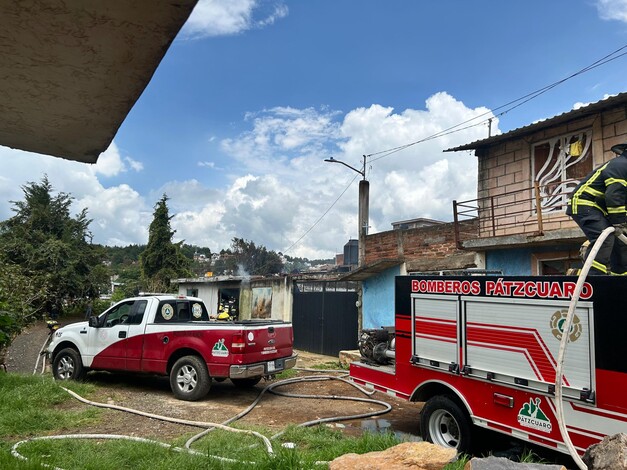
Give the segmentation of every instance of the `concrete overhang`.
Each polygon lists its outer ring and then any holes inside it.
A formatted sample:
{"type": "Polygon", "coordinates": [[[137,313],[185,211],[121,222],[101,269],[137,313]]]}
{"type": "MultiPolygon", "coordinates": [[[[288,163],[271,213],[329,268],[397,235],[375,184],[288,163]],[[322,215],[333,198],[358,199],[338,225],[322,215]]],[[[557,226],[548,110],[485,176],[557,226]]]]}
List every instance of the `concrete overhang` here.
{"type": "Polygon", "coordinates": [[[401,259],[383,259],[361,267],[345,275],[339,276],[338,281],[362,281],[367,279],[395,266],[401,265],[404,261],[401,259]]]}
{"type": "Polygon", "coordinates": [[[482,251],[500,249],[550,245],[554,245],[558,242],[563,244],[570,243],[580,243],[584,241],[585,237],[582,231],[578,228],[572,228],[570,229],[564,229],[548,231],[543,234],[521,234],[471,239],[462,241],[462,248],[469,250],[482,251]]]}
{"type": "Polygon", "coordinates": [[[28,1],[0,0],[0,145],[87,163],[95,163],[102,152],[107,149],[125,118],[146,87],[173,40],[193,10],[197,0],[32,0],[28,1]]]}

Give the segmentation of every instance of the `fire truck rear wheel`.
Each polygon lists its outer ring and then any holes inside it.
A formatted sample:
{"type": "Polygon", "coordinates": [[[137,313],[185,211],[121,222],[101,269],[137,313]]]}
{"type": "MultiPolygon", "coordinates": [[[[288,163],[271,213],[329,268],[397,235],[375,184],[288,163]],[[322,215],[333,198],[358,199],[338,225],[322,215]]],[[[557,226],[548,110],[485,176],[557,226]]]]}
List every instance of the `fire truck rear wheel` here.
{"type": "Polygon", "coordinates": [[[211,379],[208,373],[206,365],[202,359],[196,356],[184,356],[176,361],[170,373],[170,384],[173,394],[179,399],[187,401],[196,401],[207,395],[211,386],[211,379]]]}
{"type": "Polygon", "coordinates": [[[456,402],[451,396],[439,395],[433,397],[427,401],[422,410],[420,419],[421,435],[424,440],[444,447],[453,448],[460,452],[469,452],[471,447],[472,424],[466,410],[456,403],[456,402]]]}

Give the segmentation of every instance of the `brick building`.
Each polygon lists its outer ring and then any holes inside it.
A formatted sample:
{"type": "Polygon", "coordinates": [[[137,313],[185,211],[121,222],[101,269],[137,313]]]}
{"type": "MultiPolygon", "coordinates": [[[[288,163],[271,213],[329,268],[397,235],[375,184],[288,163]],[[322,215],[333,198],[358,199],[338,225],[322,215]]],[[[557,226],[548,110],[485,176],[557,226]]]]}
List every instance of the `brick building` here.
{"type": "Polygon", "coordinates": [[[594,168],[615,156],[610,150],[613,145],[627,141],[627,92],[506,133],[447,150],[452,151],[473,151],[478,161],[478,198],[468,201],[453,201],[454,223],[411,224],[409,220],[393,224],[394,230],[368,235],[365,239],[365,265],[341,279],[363,282],[358,303],[361,307],[360,328],[377,328],[394,324],[394,279],[397,275],[456,271],[478,268],[510,275],[563,274],[568,268],[580,265],[579,246],[585,239],[582,232],[564,212],[568,196],[579,180],[594,168]]]}
{"type": "MultiPolygon", "coordinates": [[[[415,228],[403,228],[397,223],[392,224],[395,229],[366,236],[365,265],[341,278],[345,280],[361,281],[360,302],[361,307],[360,328],[377,328],[394,324],[394,276],[412,273],[432,273],[451,272],[483,267],[483,260],[475,252],[457,248],[454,224],[437,221],[431,223],[413,224],[415,228]]],[[[465,231],[477,231],[477,219],[460,223],[465,231]]]]}
{"type": "Polygon", "coordinates": [[[478,199],[454,202],[455,220],[460,221],[478,218],[478,232],[468,231],[459,226],[456,231],[458,247],[484,253],[486,269],[498,269],[511,275],[564,274],[568,268],[580,265],[579,246],[585,239],[580,229],[564,212],[569,195],[580,180],[592,170],[616,155],[610,149],[615,144],[627,142],[627,92],[509,132],[448,150],[453,151],[473,150],[478,162],[478,199]]]}

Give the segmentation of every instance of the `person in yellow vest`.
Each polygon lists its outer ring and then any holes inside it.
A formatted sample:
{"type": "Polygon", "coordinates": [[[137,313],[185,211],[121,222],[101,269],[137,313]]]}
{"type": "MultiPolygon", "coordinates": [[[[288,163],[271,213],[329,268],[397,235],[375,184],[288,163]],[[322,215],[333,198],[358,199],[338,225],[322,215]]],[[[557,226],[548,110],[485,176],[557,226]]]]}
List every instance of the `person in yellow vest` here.
{"type": "Polygon", "coordinates": [[[585,253],[585,258],[603,230],[611,226],[615,226],[615,232],[607,237],[599,250],[590,270],[590,274],[627,274],[627,245],[621,242],[617,238],[620,234],[627,235],[627,213],[626,209],[627,193],[627,143],[612,146],[612,150],[617,156],[594,170],[583,179],[574,190],[568,203],[566,212],[581,228],[590,243],[585,253]]]}

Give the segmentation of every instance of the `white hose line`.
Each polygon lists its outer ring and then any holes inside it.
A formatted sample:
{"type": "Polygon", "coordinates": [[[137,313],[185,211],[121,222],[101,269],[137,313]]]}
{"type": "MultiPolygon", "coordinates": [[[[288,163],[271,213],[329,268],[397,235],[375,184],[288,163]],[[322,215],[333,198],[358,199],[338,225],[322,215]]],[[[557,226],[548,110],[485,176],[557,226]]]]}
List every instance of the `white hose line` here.
{"type": "Polygon", "coordinates": [[[563,368],[567,345],[569,341],[569,333],[572,326],[574,314],[585,281],[592,264],[605,239],[615,230],[613,226],[604,229],[588,253],[587,257],[577,281],[575,289],[570,302],[567,315],[562,327],[562,336],[558,355],[555,382],[556,416],[561,434],[571,456],[577,465],[582,470],[587,470],[587,466],[580,457],[573,444],[568,433],[564,419],[562,390],[563,384],[563,368]]]}
{"type": "MultiPolygon", "coordinates": [[[[39,351],[35,365],[33,371],[33,375],[36,374],[39,361],[43,354],[43,352],[51,338],[51,334],[52,333],[48,334],[40,350],[39,351]]],[[[42,373],[44,372],[45,368],[45,357],[44,359],[42,369],[42,373]]]]}
{"type": "Polygon", "coordinates": [[[263,441],[269,454],[274,454],[273,449],[269,439],[258,432],[234,428],[222,424],[207,422],[203,422],[180,419],[144,412],[137,410],[116,405],[107,404],[91,401],[84,398],[72,391],[63,387],[60,387],[72,396],[83,403],[98,407],[112,409],[126,412],[150,418],[173,423],[205,428],[218,428],[226,431],[252,435],[257,437],[263,441]]]}
{"type": "MultiPolygon", "coordinates": [[[[20,446],[29,442],[48,440],[81,439],[116,440],[126,440],[155,445],[181,453],[185,452],[195,456],[207,457],[224,462],[254,465],[254,462],[248,462],[207,454],[191,449],[187,449],[173,446],[169,444],[150,439],[133,436],[129,436],[113,434],[70,434],[66,435],[59,435],[35,437],[20,441],[13,445],[11,449],[11,454],[20,460],[28,461],[28,458],[21,454],[17,450],[20,446]]],[[[61,468],[52,466],[52,465],[41,463],[43,467],[51,468],[55,470],[64,470],[61,468]]]]}
{"type": "MultiPolygon", "coordinates": [[[[254,408],[266,391],[270,391],[275,394],[290,397],[332,399],[352,400],[378,404],[384,407],[384,410],[354,415],[318,419],[297,425],[303,427],[326,422],[371,417],[389,412],[393,408],[387,403],[382,401],[357,397],[288,394],[274,391],[273,388],[294,383],[327,380],[339,380],[356,388],[365,394],[372,395],[375,391],[369,391],[352,382],[341,377],[333,376],[310,376],[283,380],[266,386],[251,405],[242,412],[221,424],[216,423],[185,420],[145,412],[125,407],[91,401],[64,387],[60,387],[77,400],[88,405],[130,413],[149,418],[173,423],[206,428],[203,432],[189,439],[186,443],[184,448],[175,447],[167,443],[139,437],[110,434],[76,434],[34,437],[17,442],[11,449],[12,455],[21,460],[28,461],[26,457],[20,454],[17,449],[22,445],[32,441],[72,439],[106,439],[127,440],[152,444],[179,452],[187,452],[193,455],[204,456],[221,461],[255,466],[254,462],[243,461],[207,454],[191,449],[191,444],[202,437],[215,428],[231,432],[253,435],[259,438],[265,443],[268,454],[274,454],[270,440],[261,434],[254,431],[233,428],[225,425],[244,416],[254,408]]],[[[42,466],[56,470],[64,470],[61,468],[42,463],[42,466]]],[[[283,430],[270,438],[273,439],[285,433],[283,430]]],[[[316,462],[316,464],[326,465],[328,462],[316,462]]]]}
{"type": "MultiPolygon", "coordinates": [[[[333,398],[358,401],[363,401],[381,405],[387,409],[356,415],[324,418],[299,424],[298,427],[305,427],[326,422],[365,418],[382,414],[389,412],[393,408],[387,403],[382,401],[353,397],[319,396],[300,396],[281,393],[274,391],[274,388],[292,383],[328,380],[339,380],[352,386],[367,395],[372,395],[376,391],[369,391],[356,384],[341,377],[331,376],[306,376],[308,377],[291,378],[270,384],[264,388],[253,402],[244,410],[233,417],[223,422],[223,426],[229,424],[241,418],[254,409],[264,394],[268,391],[277,395],[290,396],[304,398],[324,398],[328,399],[333,398]]],[[[196,435],[192,436],[185,444],[185,448],[191,448],[192,444],[212,431],[214,428],[209,428],[196,435]]],[[[274,435],[269,439],[274,439],[286,432],[284,431],[274,435]]]]}

